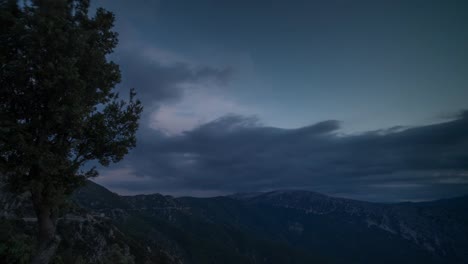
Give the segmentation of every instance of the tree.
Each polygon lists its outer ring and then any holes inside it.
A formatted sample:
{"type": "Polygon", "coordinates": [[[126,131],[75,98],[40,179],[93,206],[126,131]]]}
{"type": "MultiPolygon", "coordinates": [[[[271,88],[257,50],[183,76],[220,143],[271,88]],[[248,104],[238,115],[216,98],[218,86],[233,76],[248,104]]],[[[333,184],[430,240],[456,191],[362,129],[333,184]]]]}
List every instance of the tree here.
{"type": "Polygon", "coordinates": [[[117,45],[117,34],[112,30],[115,15],[99,7],[93,17],[88,14],[89,0],[37,0],[25,1],[20,5],[14,0],[1,0],[0,7],[0,174],[4,176],[12,191],[19,193],[29,191],[38,221],[38,241],[37,252],[31,263],[47,263],[54,254],[60,240],[56,233],[57,212],[60,206],[71,192],[84,183],[87,178],[97,176],[95,167],[90,168],[90,161],[96,161],[105,166],[122,159],[136,143],[135,135],[142,108],[132,88],[128,100],[121,100],[114,88],[121,78],[119,67],[107,57],[117,45]]]}

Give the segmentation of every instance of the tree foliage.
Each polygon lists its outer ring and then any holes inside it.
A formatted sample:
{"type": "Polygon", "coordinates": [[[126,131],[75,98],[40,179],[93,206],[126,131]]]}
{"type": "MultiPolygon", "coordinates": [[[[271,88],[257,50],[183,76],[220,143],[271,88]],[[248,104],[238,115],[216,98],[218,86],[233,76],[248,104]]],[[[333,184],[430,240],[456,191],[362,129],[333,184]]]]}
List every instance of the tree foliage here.
{"type": "Polygon", "coordinates": [[[55,193],[70,193],[83,178],[97,175],[94,168],[83,170],[86,161],[95,160],[106,166],[111,162],[118,162],[135,144],[135,136],[142,107],[139,101],[134,99],[135,92],[131,91],[129,102],[119,100],[118,94],[112,91],[121,78],[118,65],[106,58],[112,52],[117,43],[117,33],[112,31],[114,14],[99,8],[93,18],[88,17],[89,2],[85,0],[62,1],[58,0],[36,0],[29,6],[19,7],[15,1],[8,1],[2,4],[0,20],[1,29],[0,74],[0,157],[2,173],[6,174],[16,190],[21,191],[38,188],[55,193]]]}
{"type": "Polygon", "coordinates": [[[117,33],[113,31],[114,15],[100,7],[93,16],[88,16],[89,0],[31,0],[19,5],[16,0],[1,0],[0,5],[0,173],[5,176],[13,191],[19,192],[30,191],[40,225],[42,216],[53,220],[55,210],[62,200],[88,178],[98,175],[96,169],[86,164],[90,161],[96,161],[105,166],[122,159],[136,143],[135,135],[142,108],[141,103],[135,99],[135,92],[131,89],[128,100],[121,100],[114,88],[121,80],[119,66],[107,58],[112,53],[117,44],[117,33]]]}

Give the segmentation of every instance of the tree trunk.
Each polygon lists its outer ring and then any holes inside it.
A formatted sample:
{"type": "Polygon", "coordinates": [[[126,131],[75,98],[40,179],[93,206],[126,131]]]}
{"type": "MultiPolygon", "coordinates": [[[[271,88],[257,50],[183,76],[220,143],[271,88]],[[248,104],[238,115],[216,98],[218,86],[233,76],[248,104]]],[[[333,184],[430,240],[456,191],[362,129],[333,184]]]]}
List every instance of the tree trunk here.
{"type": "Polygon", "coordinates": [[[32,194],[32,199],[35,211],[37,216],[38,230],[38,240],[37,250],[35,255],[32,259],[31,264],[48,264],[54,255],[60,242],[60,237],[56,235],[57,218],[55,214],[52,206],[47,204],[43,199],[42,195],[35,193],[32,194]]]}

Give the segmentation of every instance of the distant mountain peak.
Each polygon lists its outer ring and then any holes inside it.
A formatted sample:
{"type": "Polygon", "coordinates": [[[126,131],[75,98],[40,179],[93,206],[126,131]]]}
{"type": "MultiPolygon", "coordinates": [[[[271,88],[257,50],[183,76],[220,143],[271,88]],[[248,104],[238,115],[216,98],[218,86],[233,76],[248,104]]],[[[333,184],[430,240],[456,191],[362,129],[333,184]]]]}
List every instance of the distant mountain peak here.
{"type": "Polygon", "coordinates": [[[263,197],[263,198],[268,197],[276,197],[285,196],[290,197],[297,196],[295,197],[302,196],[309,197],[324,198],[328,198],[328,196],[326,195],[311,191],[298,189],[280,189],[278,190],[269,191],[261,192],[254,192],[236,193],[228,196],[228,197],[241,200],[248,200],[263,197]]]}

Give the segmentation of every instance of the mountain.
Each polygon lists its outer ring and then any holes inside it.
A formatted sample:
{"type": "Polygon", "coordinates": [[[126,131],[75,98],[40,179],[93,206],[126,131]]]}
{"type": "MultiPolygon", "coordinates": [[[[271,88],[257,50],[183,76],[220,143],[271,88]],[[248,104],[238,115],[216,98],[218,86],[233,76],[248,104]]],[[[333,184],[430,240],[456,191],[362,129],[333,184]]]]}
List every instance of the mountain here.
{"type": "Polygon", "coordinates": [[[180,257],[184,263],[380,263],[468,263],[468,196],[432,202],[414,203],[381,204],[331,197],[307,191],[276,191],[265,193],[236,194],[231,196],[207,198],[195,198],[189,197],[177,198],[159,195],[118,196],[91,182],[88,186],[77,192],[74,198],[83,208],[104,214],[112,219],[121,229],[155,245],[164,245],[171,253],[180,257]]]}
{"type": "MultiPolygon", "coordinates": [[[[121,230],[113,219],[97,211],[88,210],[79,206],[73,200],[66,203],[58,220],[57,231],[61,239],[57,253],[51,264],[118,264],[181,263],[176,254],[172,255],[158,245],[151,245],[153,250],[148,249],[149,244],[141,239],[121,230]]],[[[28,194],[16,195],[8,192],[4,184],[0,180],[0,263],[15,264],[26,264],[34,252],[36,235],[36,219],[28,194]]],[[[99,202],[108,201],[102,207],[123,205],[119,196],[98,185],[89,182],[85,189],[97,197],[99,202]]]]}
{"type": "MultiPolygon", "coordinates": [[[[78,255],[87,263],[105,263],[106,257],[115,252],[131,260],[122,263],[192,263],[196,264],[215,263],[369,263],[468,263],[468,196],[431,202],[384,204],[331,197],[308,191],[281,191],[241,194],[208,198],[183,197],[179,198],[157,194],[150,195],[120,196],[91,181],[75,193],[66,214],[62,218],[59,230],[64,242],[60,246],[59,255],[63,261],[58,263],[80,263],[74,257],[78,255]]],[[[3,206],[0,230],[0,242],[6,237],[4,230],[17,234],[23,232],[29,237],[33,235],[34,229],[30,208],[23,198],[0,193],[0,201],[3,206]]],[[[5,246],[0,243],[0,257],[5,246]]],[[[28,237],[20,237],[23,242],[28,237]]]]}

